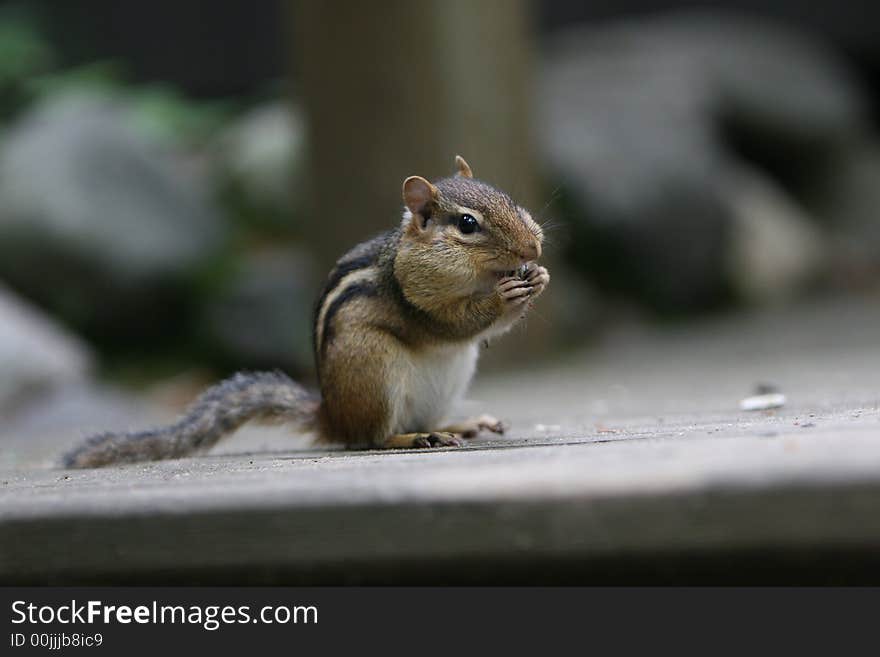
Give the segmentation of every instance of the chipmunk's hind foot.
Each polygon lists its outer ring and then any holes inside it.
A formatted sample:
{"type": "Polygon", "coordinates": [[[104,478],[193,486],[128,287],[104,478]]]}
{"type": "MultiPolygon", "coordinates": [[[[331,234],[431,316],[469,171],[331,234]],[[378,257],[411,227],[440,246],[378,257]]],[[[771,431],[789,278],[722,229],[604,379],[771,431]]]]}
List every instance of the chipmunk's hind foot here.
{"type": "Polygon", "coordinates": [[[475,437],[482,431],[489,431],[498,434],[503,434],[506,428],[502,422],[496,418],[488,414],[484,414],[474,418],[471,418],[444,428],[443,431],[459,435],[464,438],[471,438],[475,437]]]}
{"type": "Polygon", "coordinates": [[[452,432],[442,431],[438,432],[428,432],[397,434],[391,436],[386,440],[382,446],[389,449],[402,448],[422,448],[445,447],[458,447],[464,444],[461,439],[452,432]]]}

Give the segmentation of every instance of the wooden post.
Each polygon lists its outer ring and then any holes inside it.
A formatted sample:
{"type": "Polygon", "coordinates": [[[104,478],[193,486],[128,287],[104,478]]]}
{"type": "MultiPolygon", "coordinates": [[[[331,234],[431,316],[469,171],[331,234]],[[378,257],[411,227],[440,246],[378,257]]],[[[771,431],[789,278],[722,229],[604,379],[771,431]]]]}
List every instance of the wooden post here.
{"type": "Polygon", "coordinates": [[[297,97],[304,102],[309,129],[311,211],[304,232],[320,264],[327,269],[348,247],[399,222],[402,208],[400,185],[406,176],[442,177],[453,173],[453,156],[460,153],[471,163],[476,176],[505,190],[526,207],[536,202],[535,165],[530,128],[532,44],[528,3],[524,0],[385,0],[376,3],[353,0],[292,0],[292,15],[297,97]]]}

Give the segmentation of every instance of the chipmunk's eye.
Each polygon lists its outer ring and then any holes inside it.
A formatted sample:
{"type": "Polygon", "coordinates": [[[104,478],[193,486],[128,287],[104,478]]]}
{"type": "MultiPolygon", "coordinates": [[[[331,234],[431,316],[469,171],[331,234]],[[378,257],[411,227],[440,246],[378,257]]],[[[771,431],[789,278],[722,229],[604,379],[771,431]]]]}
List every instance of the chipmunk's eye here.
{"type": "Polygon", "coordinates": [[[471,234],[479,230],[479,225],[476,219],[471,214],[462,214],[458,219],[458,228],[462,234],[471,234]]]}

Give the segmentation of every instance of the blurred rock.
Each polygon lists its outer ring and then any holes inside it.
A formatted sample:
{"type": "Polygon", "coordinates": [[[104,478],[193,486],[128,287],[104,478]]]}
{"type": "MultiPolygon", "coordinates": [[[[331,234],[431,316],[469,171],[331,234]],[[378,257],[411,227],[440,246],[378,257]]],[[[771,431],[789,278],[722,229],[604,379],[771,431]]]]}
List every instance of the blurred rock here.
{"type": "Polygon", "coordinates": [[[843,63],[822,44],[794,31],[742,16],[677,13],[668,16],[572,30],[553,37],[543,69],[539,124],[544,154],[564,186],[574,238],[572,259],[602,286],[637,297],[659,309],[677,311],[708,307],[735,295],[757,301],[791,293],[820,272],[824,258],[815,255],[817,229],[800,225],[816,219],[798,191],[821,169],[813,166],[844,143],[867,133],[865,102],[843,63]],[[731,262],[741,267],[757,265],[760,272],[729,271],[731,262]],[[757,232],[744,242],[744,230],[757,232]],[[777,248],[775,259],[765,255],[777,248]]]}
{"type": "Polygon", "coordinates": [[[299,110],[284,102],[272,102],[254,108],[227,127],[217,142],[216,153],[217,165],[235,191],[241,194],[246,202],[254,207],[265,208],[279,212],[289,219],[291,208],[300,197],[304,165],[305,127],[299,110]]]}
{"type": "Polygon", "coordinates": [[[827,266],[828,256],[821,230],[810,217],[770,180],[744,171],[740,176],[731,176],[730,202],[733,208],[733,222],[728,250],[727,275],[738,297],[752,303],[761,303],[783,300],[797,290],[805,288],[827,266]]]}
{"type": "Polygon", "coordinates": [[[60,387],[84,383],[93,365],[93,359],[89,349],[83,342],[60,327],[43,314],[20,299],[4,286],[0,285],[0,418],[7,419],[20,405],[41,397],[60,387]]]}
{"type": "Polygon", "coordinates": [[[224,236],[223,224],[205,200],[200,185],[183,166],[177,166],[174,153],[142,138],[132,127],[123,105],[83,95],[68,94],[51,97],[32,110],[6,133],[0,158],[0,273],[17,287],[79,326],[104,327],[106,322],[133,332],[162,319],[164,307],[173,310],[168,294],[180,280],[216,251],[224,236]]]}
{"type": "Polygon", "coordinates": [[[249,253],[225,288],[207,307],[203,317],[204,331],[221,349],[235,368],[283,368],[296,373],[312,368],[311,317],[320,278],[316,274],[311,260],[306,253],[295,249],[279,248],[249,253]]]}
{"type": "Polygon", "coordinates": [[[805,189],[805,195],[809,204],[834,230],[835,259],[833,272],[838,281],[853,286],[861,286],[872,279],[880,278],[880,140],[873,138],[846,145],[824,160],[823,175],[817,175],[805,189]]]}

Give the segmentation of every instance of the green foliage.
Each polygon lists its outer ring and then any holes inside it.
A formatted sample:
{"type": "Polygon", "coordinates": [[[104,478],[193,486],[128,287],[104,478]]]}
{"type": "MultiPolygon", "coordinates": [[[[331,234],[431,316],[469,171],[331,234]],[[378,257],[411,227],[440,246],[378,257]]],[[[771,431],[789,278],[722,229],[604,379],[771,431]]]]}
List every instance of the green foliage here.
{"type": "Polygon", "coordinates": [[[133,127],[150,137],[186,146],[200,145],[209,139],[232,115],[235,106],[232,102],[216,101],[192,101],[168,84],[135,85],[126,82],[124,68],[120,63],[112,61],[98,61],[79,66],[35,76],[24,83],[32,98],[42,98],[55,95],[87,93],[124,103],[129,110],[133,127]]]}
{"type": "Polygon", "coordinates": [[[40,71],[47,70],[54,62],[54,54],[51,47],[28,20],[23,17],[0,12],[0,85],[5,86],[19,82],[40,71]]]}
{"type": "Polygon", "coordinates": [[[7,118],[15,114],[29,99],[27,84],[32,77],[48,70],[55,64],[55,54],[51,46],[30,20],[19,12],[7,11],[0,11],[0,118],[7,118]]]}
{"type": "Polygon", "coordinates": [[[108,61],[99,61],[59,70],[54,70],[33,76],[23,83],[30,91],[33,97],[37,98],[76,92],[81,93],[90,93],[98,95],[111,95],[120,93],[124,86],[124,73],[123,68],[119,63],[108,61]]]}
{"type": "Polygon", "coordinates": [[[232,101],[194,101],[185,97],[170,85],[164,84],[154,84],[127,89],[126,98],[131,108],[134,122],[139,129],[157,137],[191,145],[204,143],[212,137],[229,119],[235,108],[232,101]]]}
{"type": "Polygon", "coordinates": [[[0,11],[0,119],[8,119],[36,100],[62,94],[83,93],[106,97],[123,102],[130,108],[133,124],[149,136],[187,146],[203,144],[230,118],[236,109],[235,104],[227,101],[192,101],[168,84],[135,85],[127,82],[125,66],[119,61],[97,61],[73,67],[57,68],[57,55],[35,19],[19,10],[0,11]]]}

